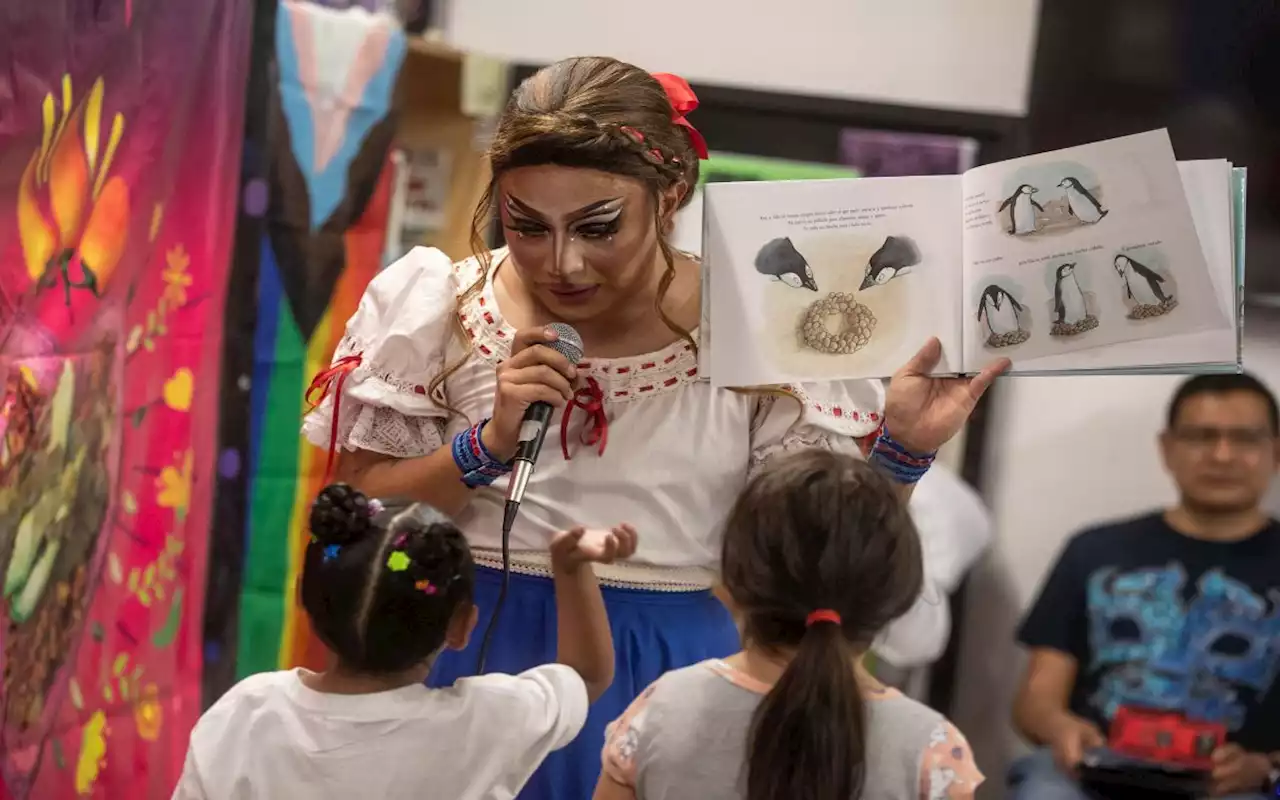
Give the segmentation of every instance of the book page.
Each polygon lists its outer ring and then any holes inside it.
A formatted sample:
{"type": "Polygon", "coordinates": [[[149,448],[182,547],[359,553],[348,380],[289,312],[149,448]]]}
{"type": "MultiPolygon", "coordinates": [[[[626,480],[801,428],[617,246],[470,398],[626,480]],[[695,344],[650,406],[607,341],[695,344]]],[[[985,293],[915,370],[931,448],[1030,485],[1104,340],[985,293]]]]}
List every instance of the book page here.
{"type": "MultiPolygon", "coordinates": [[[[1231,327],[1206,262],[1166,131],[1156,131],[988,165],[969,171],[964,177],[965,371],[975,371],[996,355],[1013,359],[1012,373],[1031,368],[1035,360],[1140,340],[1156,340],[1231,327]]],[[[1092,368],[1090,357],[1055,359],[1057,369],[1092,368]]],[[[1151,348],[1169,344],[1151,341],[1151,348]]]]}
{"type": "Polygon", "coordinates": [[[794,382],[887,377],[901,367],[931,335],[939,337],[944,347],[938,374],[956,373],[961,363],[958,296],[961,279],[960,227],[956,225],[962,185],[959,176],[924,177],[708,184],[704,190],[704,269],[711,279],[703,291],[710,296],[706,362],[714,386],[758,386],[794,382]]]}
{"type": "Polygon", "coordinates": [[[1129,367],[1130,372],[1139,370],[1133,365],[1144,365],[1154,371],[1169,372],[1183,370],[1191,365],[1232,364],[1236,361],[1238,308],[1237,303],[1237,283],[1231,202],[1231,164],[1225,160],[1180,162],[1178,166],[1204,257],[1209,267],[1215,295],[1224,312],[1233,322],[1233,327],[1172,336],[1166,339],[1130,341],[1094,349],[1060,355],[1029,359],[1019,364],[1020,371],[1030,373],[1087,370],[1105,372],[1129,367]]]}

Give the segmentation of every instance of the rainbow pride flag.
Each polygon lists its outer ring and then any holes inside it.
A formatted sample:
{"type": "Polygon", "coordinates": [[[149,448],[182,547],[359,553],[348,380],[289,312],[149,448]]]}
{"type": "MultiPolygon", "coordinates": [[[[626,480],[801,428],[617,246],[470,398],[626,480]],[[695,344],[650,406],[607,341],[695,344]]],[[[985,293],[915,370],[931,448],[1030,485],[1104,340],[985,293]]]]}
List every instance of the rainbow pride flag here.
{"type": "Polygon", "coordinates": [[[232,290],[257,294],[229,301],[220,440],[219,508],[209,584],[210,613],[205,623],[206,702],[246,675],[298,665],[323,666],[325,654],[294,599],[305,541],[309,508],[323,481],[327,454],[300,438],[306,387],[328,363],[367,285],[381,267],[391,192],[392,96],[406,50],[405,34],[393,14],[293,0],[281,0],[269,18],[260,13],[257,25],[275,34],[254,53],[250,97],[266,98],[261,108],[250,107],[242,180],[244,185],[232,290]]]}

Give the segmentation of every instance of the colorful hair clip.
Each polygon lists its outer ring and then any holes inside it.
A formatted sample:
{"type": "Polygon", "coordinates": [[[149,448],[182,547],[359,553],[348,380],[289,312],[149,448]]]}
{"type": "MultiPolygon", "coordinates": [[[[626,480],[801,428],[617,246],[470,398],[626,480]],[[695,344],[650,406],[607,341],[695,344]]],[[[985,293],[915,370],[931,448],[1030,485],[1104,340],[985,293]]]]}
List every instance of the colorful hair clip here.
{"type": "Polygon", "coordinates": [[[635,128],[631,126],[620,126],[619,130],[631,138],[638,143],[642,143],[644,140],[643,134],[635,128]]]}
{"type": "Polygon", "coordinates": [[[323,550],[323,562],[327,563],[332,561],[337,558],[341,550],[341,546],[337,544],[329,544],[323,550]]]}
{"type": "Polygon", "coordinates": [[[426,579],[422,579],[415,582],[415,589],[429,595],[433,595],[437,594],[437,587],[428,580],[426,579]]]}
{"type": "Polygon", "coordinates": [[[394,572],[403,572],[409,568],[411,561],[409,557],[406,553],[399,551],[394,551],[388,556],[387,563],[387,568],[394,572]]]}
{"type": "Polygon", "coordinates": [[[383,511],[386,507],[377,499],[369,499],[367,503],[367,511],[369,516],[371,517],[375,516],[383,511]]]}
{"type": "Polygon", "coordinates": [[[407,541],[407,535],[401,532],[393,542],[393,547],[398,548],[403,548],[407,541]]]}

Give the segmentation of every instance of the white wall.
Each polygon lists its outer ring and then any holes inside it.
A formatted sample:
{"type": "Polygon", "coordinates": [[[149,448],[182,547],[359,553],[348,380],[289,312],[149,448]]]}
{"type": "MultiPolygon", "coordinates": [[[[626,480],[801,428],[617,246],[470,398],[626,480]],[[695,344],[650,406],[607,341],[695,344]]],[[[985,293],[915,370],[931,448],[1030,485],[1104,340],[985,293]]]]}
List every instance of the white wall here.
{"type": "Polygon", "coordinates": [[[757,0],[642,0],[621,3],[608,0],[450,0],[443,17],[445,38],[459,47],[521,63],[545,63],[573,55],[611,55],[651,70],[679,73],[692,82],[911,105],[1017,115],[1025,113],[1039,2],[1032,0],[807,0],[790,4],[757,0]]]}
{"type": "MultiPolygon", "coordinates": [[[[1011,757],[1023,750],[1009,723],[1008,709],[1025,661],[1013,642],[1014,628],[1067,537],[1086,526],[1111,518],[1147,510],[1174,500],[1174,492],[1160,465],[1155,443],[1170,395],[1180,379],[1173,377],[1074,377],[1070,378],[1018,378],[1001,382],[996,398],[985,490],[996,520],[996,537],[991,551],[972,579],[959,664],[956,724],[969,738],[988,780],[982,800],[1002,798],[1003,773],[1011,757]]],[[[1280,392],[1280,314],[1247,313],[1245,367],[1280,392]]]]}

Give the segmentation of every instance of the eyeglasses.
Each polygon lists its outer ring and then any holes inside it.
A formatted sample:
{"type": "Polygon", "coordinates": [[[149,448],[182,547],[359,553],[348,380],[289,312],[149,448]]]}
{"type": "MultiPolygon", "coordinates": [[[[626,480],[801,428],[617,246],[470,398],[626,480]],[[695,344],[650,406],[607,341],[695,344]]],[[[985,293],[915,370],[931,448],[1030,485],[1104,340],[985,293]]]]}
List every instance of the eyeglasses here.
{"type": "Polygon", "coordinates": [[[1219,428],[1181,427],[1171,431],[1172,437],[1180,443],[1197,448],[1211,448],[1223,440],[1233,447],[1242,450],[1258,450],[1275,444],[1276,438],[1269,430],[1256,428],[1219,428]]]}

